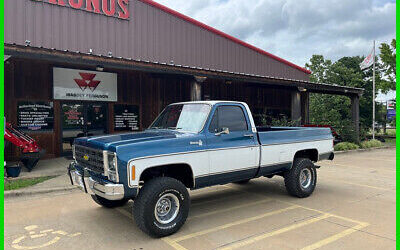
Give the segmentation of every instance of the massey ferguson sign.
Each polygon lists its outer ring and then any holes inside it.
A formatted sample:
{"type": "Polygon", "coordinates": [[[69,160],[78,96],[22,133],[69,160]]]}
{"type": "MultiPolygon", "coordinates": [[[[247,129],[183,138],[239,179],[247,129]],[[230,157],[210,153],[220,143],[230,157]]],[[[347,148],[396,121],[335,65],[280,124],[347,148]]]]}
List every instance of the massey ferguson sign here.
{"type": "Polygon", "coordinates": [[[54,88],[53,89],[54,99],[65,100],[101,101],[117,101],[117,74],[101,72],[60,68],[54,68],[53,71],[54,88]]]}
{"type": "Polygon", "coordinates": [[[129,19],[129,0],[32,0],[34,1],[47,3],[60,6],[69,7],[75,9],[84,10],[88,12],[96,13],[97,14],[101,14],[112,17],[116,17],[122,19],[129,19]]]}

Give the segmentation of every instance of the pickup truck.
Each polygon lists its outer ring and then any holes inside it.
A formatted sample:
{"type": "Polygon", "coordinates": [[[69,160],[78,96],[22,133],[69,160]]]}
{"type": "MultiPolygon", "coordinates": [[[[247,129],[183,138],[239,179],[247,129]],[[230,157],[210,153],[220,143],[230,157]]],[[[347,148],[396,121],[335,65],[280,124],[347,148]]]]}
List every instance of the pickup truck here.
{"type": "Polygon", "coordinates": [[[279,127],[256,127],[248,105],[241,102],[215,101],[198,101],[172,104],[166,107],[147,130],[142,132],[83,138],[76,139],[73,146],[74,161],[70,164],[68,171],[72,185],[78,186],[92,197],[95,202],[107,208],[122,206],[129,200],[134,200],[133,215],[136,223],[141,230],[154,237],[162,237],[170,235],[178,231],[187,220],[190,204],[188,189],[198,189],[211,186],[232,183],[243,184],[254,178],[265,177],[282,176],[288,193],[293,196],[302,198],[310,196],[315,189],[317,178],[315,162],[326,159],[333,160],[333,137],[329,128],[279,127]]]}

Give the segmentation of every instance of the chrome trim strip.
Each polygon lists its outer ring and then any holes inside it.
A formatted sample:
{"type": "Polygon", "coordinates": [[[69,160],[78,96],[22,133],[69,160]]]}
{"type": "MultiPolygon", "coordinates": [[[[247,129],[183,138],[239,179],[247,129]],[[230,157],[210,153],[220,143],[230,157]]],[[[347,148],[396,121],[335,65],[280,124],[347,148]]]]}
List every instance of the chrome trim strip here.
{"type": "Polygon", "coordinates": [[[244,168],[232,170],[224,171],[220,172],[216,172],[208,174],[196,176],[196,178],[211,176],[214,176],[215,175],[228,173],[237,172],[247,170],[254,169],[258,169],[258,166],[254,166],[252,167],[244,168]]]}
{"type": "Polygon", "coordinates": [[[307,141],[293,142],[279,143],[265,144],[260,145],[262,146],[271,146],[278,145],[293,144],[303,143],[310,142],[328,141],[332,141],[334,139],[325,139],[321,140],[311,140],[307,141]]]}
{"type": "Polygon", "coordinates": [[[293,161],[287,161],[285,162],[273,163],[271,164],[260,166],[260,168],[268,167],[273,166],[280,165],[284,164],[293,163],[293,161]]]}
{"type": "Polygon", "coordinates": [[[218,151],[235,149],[246,148],[257,148],[260,146],[258,145],[254,146],[248,146],[232,147],[226,148],[208,149],[198,150],[182,152],[172,153],[156,155],[140,157],[131,159],[128,163],[128,164],[132,161],[136,160],[140,160],[144,159],[160,157],[165,156],[170,156],[182,154],[189,154],[194,153],[207,152],[218,151]]]}

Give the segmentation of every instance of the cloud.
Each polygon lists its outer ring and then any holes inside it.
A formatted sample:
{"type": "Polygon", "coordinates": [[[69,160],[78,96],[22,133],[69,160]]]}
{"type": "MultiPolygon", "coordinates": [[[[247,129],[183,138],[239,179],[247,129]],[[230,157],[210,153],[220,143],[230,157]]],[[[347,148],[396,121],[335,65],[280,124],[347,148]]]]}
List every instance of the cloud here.
{"type": "Polygon", "coordinates": [[[155,0],[158,2],[245,41],[283,58],[302,66],[307,62],[313,54],[321,54],[332,60],[336,60],[344,56],[365,55],[371,51],[373,39],[377,40],[377,43],[388,42],[395,37],[396,10],[395,1],[389,0],[326,0],[322,1],[312,0],[259,0],[255,1],[231,0],[155,0]]]}

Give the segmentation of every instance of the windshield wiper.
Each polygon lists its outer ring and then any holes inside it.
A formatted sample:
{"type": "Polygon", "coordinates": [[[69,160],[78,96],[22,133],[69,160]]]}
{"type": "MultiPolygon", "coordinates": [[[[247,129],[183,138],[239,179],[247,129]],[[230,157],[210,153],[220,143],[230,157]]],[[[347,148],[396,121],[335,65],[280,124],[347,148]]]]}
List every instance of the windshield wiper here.
{"type": "Polygon", "coordinates": [[[180,130],[183,128],[172,127],[168,127],[169,130],[180,130]]]}

